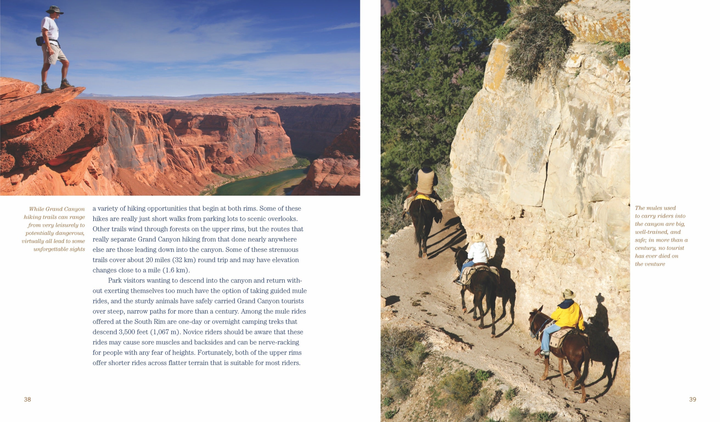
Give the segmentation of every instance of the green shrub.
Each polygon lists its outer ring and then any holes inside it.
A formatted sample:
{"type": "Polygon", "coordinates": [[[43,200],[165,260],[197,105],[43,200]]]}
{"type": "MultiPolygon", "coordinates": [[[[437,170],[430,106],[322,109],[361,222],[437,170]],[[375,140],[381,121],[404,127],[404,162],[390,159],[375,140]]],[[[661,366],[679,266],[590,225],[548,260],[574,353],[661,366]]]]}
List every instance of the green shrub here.
{"type": "Polygon", "coordinates": [[[425,336],[421,331],[414,329],[400,329],[396,327],[386,327],[381,328],[381,372],[384,373],[396,371],[395,362],[400,358],[404,359],[406,354],[415,348],[415,344],[421,342],[425,336]]]}
{"type": "Polygon", "coordinates": [[[505,392],[504,396],[505,400],[510,401],[511,401],[516,397],[518,393],[517,388],[510,388],[505,392]]]}
{"type": "Polygon", "coordinates": [[[529,414],[530,413],[526,410],[522,409],[518,407],[514,407],[509,410],[507,422],[521,422],[525,421],[525,420],[529,414]]]}
{"type": "Polygon", "coordinates": [[[614,49],[619,58],[622,58],[630,54],[630,45],[629,41],[624,43],[620,43],[616,45],[614,49]]]}
{"type": "Polygon", "coordinates": [[[381,202],[381,238],[384,240],[411,223],[409,216],[403,217],[403,203],[405,199],[405,195],[400,194],[398,195],[391,196],[384,198],[381,202]]]}
{"type": "Polygon", "coordinates": [[[427,354],[421,342],[425,336],[419,330],[409,329],[403,330],[393,327],[383,327],[381,331],[381,372],[387,385],[390,395],[397,398],[404,399],[410,394],[416,380],[420,376],[422,363],[427,354]]]}
{"type": "Polygon", "coordinates": [[[514,29],[507,25],[503,25],[503,26],[497,28],[495,35],[496,39],[503,40],[508,34],[514,30],[514,29]]]}
{"type": "Polygon", "coordinates": [[[481,383],[488,380],[492,375],[492,372],[488,371],[481,370],[477,370],[475,373],[475,377],[477,381],[481,383]]]}
{"type": "Polygon", "coordinates": [[[440,389],[446,393],[452,401],[462,405],[470,403],[471,399],[478,391],[479,387],[477,382],[470,374],[467,370],[461,369],[442,378],[439,384],[440,389]]]}
{"type": "Polygon", "coordinates": [[[384,415],[386,419],[392,419],[399,411],[399,409],[393,409],[395,410],[390,410],[385,412],[384,415]]]}
{"type": "Polygon", "coordinates": [[[516,407],[513,407],[508,414],[507,422],[522,422],[526,421],[531,422],[549,422],[555,419],[558,414],[554,412],[552,413],[541,411],[542,412],[531,413],[527,410],[516,407]]]}
{"type": "Polygon", "coordinates": [[[556,416],[557,414],[553,412],[554,413],[544,412],[539,412],[532,414],[532,416],[537,422],[549,422],[553,420],[556,416]]]}
{"type": "Polygon", "coordinates": [[[452,177],[450,171],[450,165],[446,163],[440,163],[435,166],[434,172],[438,177],[438,184],[435,188],[435,190],[440,197],[445,201],[449,200],[453,197],[452,177]]]}
{"type": "Polygon", "coordinates": [[[486,389],[482,389],[478,394],[473,403],[475,410],[477,415],[484,416],[488,414],[492,409],[495,403],[495,394],[491,391],[486,389]]]}
{"type": "Polygon", "coordinates": [[[387,407],[391,405],[394,401],[395,400],[391,397],[384,397],[382,401],[382,405],[383,407],[387,407]]]}
{"type": "Polygon", "coordinates": [[[311,164],[310,160],[304,157],[300,157],[296,156],[296,160],[297,160],[296,164],[294,164],[292,168],[294,169],[298,168],[302,168],[309,167],[311,164]]]}
{"type": "Polygon", "coordinates": [[[573,41],[573,35],[564,26],[559,18],[555,17],[555,13],[570,0],[547,0],[540,2],[536,5],[522,6],[518,7],[518,14],[519,25],[509,38],[513,45],[509,58],[510,64],[508,72],[509,76],[520,81],[528,83],[533,82],[543,69],[554,72],[562,66],[567,50],[573,41]]]}

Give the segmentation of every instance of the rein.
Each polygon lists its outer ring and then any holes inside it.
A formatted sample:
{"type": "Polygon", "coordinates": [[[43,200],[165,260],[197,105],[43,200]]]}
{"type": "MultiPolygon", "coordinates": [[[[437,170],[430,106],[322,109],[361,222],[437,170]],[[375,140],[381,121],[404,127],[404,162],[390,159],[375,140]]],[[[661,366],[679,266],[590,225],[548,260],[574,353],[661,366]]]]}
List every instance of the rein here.
{"type": "Polygon", "coordinates": [[[540,312],[537,312],[533,317],[530,323],[530,331],[532,338],[537,339],[539,334],[541,333],[547,324],[553,320],[549,318],[544,321],[536,332],[533,332],[533,329],[532,329],[534,321],[537,316],[541,314],[540,312]]]}

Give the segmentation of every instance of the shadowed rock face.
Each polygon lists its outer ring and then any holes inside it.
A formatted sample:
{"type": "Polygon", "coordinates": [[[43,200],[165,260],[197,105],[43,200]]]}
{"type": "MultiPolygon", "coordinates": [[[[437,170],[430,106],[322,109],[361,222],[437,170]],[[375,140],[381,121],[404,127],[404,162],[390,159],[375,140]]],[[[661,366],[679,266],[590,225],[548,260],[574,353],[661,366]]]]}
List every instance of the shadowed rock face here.
{"type": "Polygon", "coordinates": [[[360,113],[360,104],[347,104],[345,105],[322,105],[289,107],[281,106],[273,107],[280,116],[284,127],[292,141],[293,153],[314,156],[319,156],[332,142],[360,113]]]}
{"type": "MultiPolygon", "coordinates": [[[[0,105],[3,111],[0,117],[0,125],[4,125],[8,123],[16,121],[41,112],[59,105],[73,99],[83,92],[85,88],[81,87],[58,90],[52,93],[46,94],[29,95],[21,97],[10,97],[0,100],[0,105]]],[[[28,91],[21,91],[23,88],[18,88],[7,95],[22,95],[28,91]]],[[[14,87],[20,84],[13,84],[14,87]]],[[[28,84],[24,82],[21,84],[28,84]]]]}
{"type": "Polygon", "coordinates": [[[298,186],[293,189],[292,195],[360,195],[360,118],[356,117],[342,133],[334,139],[331,145],[326,148],[322,156],[313,162],[308,171],[308,175],[298,186]]]}
{"type": "MultiPolygon", "coordinates": [[[[15,158],[15,167],[22,168],[37,166],[44,164],[58,164],[71,154],[83,152],[87,153],[90,149],[103,144],[107,141],[107,129],[106,124],[109,113],[107,107],[94,101],[82,100],[74,100],[64,104],[60,107],[54,107],[41,113],[35,114],[26,119],[11,123],[3,126],[3,149],[15,158]]],[[[2,169],[6,172],[10,169],[2,169]]]]}

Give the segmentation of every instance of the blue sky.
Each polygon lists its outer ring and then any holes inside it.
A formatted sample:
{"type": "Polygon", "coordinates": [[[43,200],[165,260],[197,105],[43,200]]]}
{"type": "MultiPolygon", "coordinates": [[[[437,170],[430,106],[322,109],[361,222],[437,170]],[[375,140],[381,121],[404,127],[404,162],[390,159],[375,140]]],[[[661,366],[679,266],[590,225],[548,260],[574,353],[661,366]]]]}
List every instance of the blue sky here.
{"type": "MultiPolygon", "coordinates": [[[[35,45],[35,37],[40,36],[40,23],[52,3],[65,12],[56,21],[60,31],[59,41],[70,62],[68,80],[74,85],[87,87],[86,93],[118,95],[165,95],[169,96],[245,92],[303,92],[320,93],[360,91],[360,0],[256,1],[217,0],[131,0],[119,1],[57,0],[53,3],[30,1],[4,1],[0,13],[0,75],[41,84],[42,50],[35,45]]],[[[49,71],[48,82],[52,88],[60,85],[60,63],[49,71]]]]}

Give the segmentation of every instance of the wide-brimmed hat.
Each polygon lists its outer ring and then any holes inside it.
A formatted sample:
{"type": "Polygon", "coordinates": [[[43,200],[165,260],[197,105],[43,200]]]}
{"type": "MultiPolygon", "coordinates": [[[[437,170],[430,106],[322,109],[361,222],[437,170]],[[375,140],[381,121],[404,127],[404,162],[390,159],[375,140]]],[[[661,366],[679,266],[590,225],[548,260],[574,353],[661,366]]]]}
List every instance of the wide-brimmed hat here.
{"type": "Polygon", "coordinates": [[[483,240],[484,236],[483,234],[479,233],[475,233],[472,237],[472,242],[479,242],[483,240]]]}
{"type": "Polygon", "coordinates": [[[51,14],[53,13],[64,14],[64,12],[61,12],[59,7],[54,5],[50,6],[49,10],[48,10],[45,12],[51,14]]]}
{"type": "Polygon", "coordinates": [[[563,291],[563,299],[572,299],[575,297],[575,293],[571,290],[569,289],[567,289],[563,291]]]}

